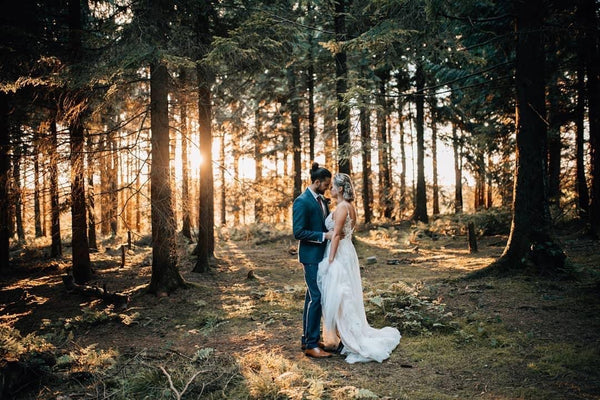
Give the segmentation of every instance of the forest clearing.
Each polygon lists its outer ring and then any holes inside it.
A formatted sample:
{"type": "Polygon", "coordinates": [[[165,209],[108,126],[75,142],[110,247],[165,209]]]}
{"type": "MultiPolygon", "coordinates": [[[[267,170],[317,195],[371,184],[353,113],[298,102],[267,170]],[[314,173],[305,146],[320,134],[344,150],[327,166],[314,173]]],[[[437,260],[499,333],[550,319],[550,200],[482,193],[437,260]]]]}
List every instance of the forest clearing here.
{"type": "Polygon", "coordinates": [[[150,271],[150,247],[139,245],[128,251],[126,265],[120,269],[121,255],[109,247],[93,255],[96,283],[131,296],[127,309],[113,309],[101,301],[75,293],[67,293],[61,278],[69,263],[43,260],[43,251],[28,249],[18,271],[1,291],[3,335],[14,335],[9,343],[23,363],[4,370],[4,395],[13,391],[18,399],[177,398],[166,374],[180,393],[188,385],[181,398],[288,399],[595,399],[600,398],[600,318],[599,274],[600,247],[597,241],[579,238],[577,231],[563,231],[562,243],[574,267],[569,274],[544,276],[521,274],[515,276],[464,279],[467,273],[485,266],[501,254],[507,235],[496,234],[479,237],[479,253],[469,254],[466,238],[459,224],[443,217],[426,229],[408,224],[360,231],[356,237],[369,322],[376,327],[392,323],[404,336],[390,359],[382,363],[347,364],[342,356],[321,360],[310,359],[300,350],[301,320],[305,287],[301,265],[293,251],[296,244],[291,234],[262,227],[231,232],[218,241],[215,268],[207,275],[190,272],[194,262],[184,255],[180,271],[191,285],[160,299],[146,292],[150,271]]]}
{"type": "Polygon", "coordinates": [[[0,398],[14,399],[496,399],[600,399],[600,0],[18,0],[6,6],[0,18],[0,398]],[[332,356],[318,344],[332,331],[355,359],[332,356]],[[365,317],[382,335],[372,334],[365,317]],[[352,359],[384,361],[351,364],[352,359]]]}

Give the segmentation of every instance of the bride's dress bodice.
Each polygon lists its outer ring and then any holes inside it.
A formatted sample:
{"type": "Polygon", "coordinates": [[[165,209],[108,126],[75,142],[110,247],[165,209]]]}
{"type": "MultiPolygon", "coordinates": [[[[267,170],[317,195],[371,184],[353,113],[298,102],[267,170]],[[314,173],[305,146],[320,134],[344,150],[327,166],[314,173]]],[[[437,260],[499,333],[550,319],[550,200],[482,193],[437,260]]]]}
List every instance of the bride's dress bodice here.
{"type": "MultiPolygon", "coordinates": [[[[345,219],[343,230],[344,235],[344,239],[351,239],[353,233],[352,220],[348,214],[345,219]]],[[[331,213],[326,217],[325,224],[326,228],[330,231],[334,230],[335,224],[335,220],[333,220],[333,213],[331,213]]]]}

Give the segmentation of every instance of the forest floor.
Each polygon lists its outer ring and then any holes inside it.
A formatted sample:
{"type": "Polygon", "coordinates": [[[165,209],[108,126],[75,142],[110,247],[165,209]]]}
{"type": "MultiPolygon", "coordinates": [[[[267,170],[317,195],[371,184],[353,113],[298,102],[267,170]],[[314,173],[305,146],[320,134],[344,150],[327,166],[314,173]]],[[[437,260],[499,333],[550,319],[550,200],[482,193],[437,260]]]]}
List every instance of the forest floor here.
{"type": "Polygon", "coordinates": [[[464,279],[466,273],[484,267],[500,255],[508,237],[504,235],[480,236],[478,253],[469,254],[463,232],[441,224],[431,227],[401,225],[357,231],[354,238],[359,253],[367,317],[372,326],[396,325],[404,336],[390,358],[382,363],[347,364],[342,356],[319,360],[305,357],[300,348],[301,318],[305,287],[302,268],[294,251],[296,243],[287,231],[248,229],[244,233],[219,232],[214,269],[206,274],[192,273],[194,259],[187,255],[194,246],[182,242],[180,270],[191,287],[161,298],[144,293],[151,274],[151,248],[140,243],[127,253],[126,265],[120,269],[120,243],[107,241],[101,251],[92,254],[96,282],[110,291],[126,292],[132,297],[126,309],[107,308],[101,301],[65,291],[62,280],[69,264],[69,256],[58,262],[44,258],[45,248],[32,246],[14,250],[17,266],[0,289],[0,320],[3,398],[76,399],[188,398],[273,399],[349,399],[353,398],[412,399],[600,399],[600,244],[565,230],[559,237],[572,265],[571,277],[521,275],[497,278],[464,279]]]}

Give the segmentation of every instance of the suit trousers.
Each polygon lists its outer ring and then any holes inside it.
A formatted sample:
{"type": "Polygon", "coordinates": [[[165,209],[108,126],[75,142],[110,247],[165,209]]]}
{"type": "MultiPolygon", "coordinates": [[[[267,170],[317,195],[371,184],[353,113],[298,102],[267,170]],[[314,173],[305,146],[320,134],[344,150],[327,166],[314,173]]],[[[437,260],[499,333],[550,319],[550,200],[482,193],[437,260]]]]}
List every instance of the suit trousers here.
{"type": "Polygon", "coordinates": [[[317,284],[318,263],[311,263],[309,264],[304,264],[305,279],[307,287],[303,313],[303,328],[302,345],[309,349],[318,347],[318,343],[320,336],[320,327],[322,314],[321,301],[321,293],[317,284]]]}

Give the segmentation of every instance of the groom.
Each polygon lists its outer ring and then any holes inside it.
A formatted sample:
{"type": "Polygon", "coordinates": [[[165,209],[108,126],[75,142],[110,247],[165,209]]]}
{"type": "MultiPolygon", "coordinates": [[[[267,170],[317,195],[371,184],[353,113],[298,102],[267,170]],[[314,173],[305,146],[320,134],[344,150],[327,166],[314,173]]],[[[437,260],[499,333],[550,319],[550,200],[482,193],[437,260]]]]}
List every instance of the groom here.
{"type": "Polygon", "coordinates": [[[319,347],[320,327],[322,314],[321,305],[321,293],[317,284],[318,264],[323,258],[327,240],[331,240],[332,232],[328,232],[325,226],[325,219],[329,212],[328,206],[323,197],[324,192],[330,187],[332,175],[329,170],[320,167],[315,162],[310,170],[311,184],[306,191],[295,199],[293,205],[293,231],[295,239],[299,240],[299,260],[303,265],[307,288],[303,313],[303,325],[302,348],[307,356],[317,358],[331,357],[331,353],[327,352],[319,347]]]}

